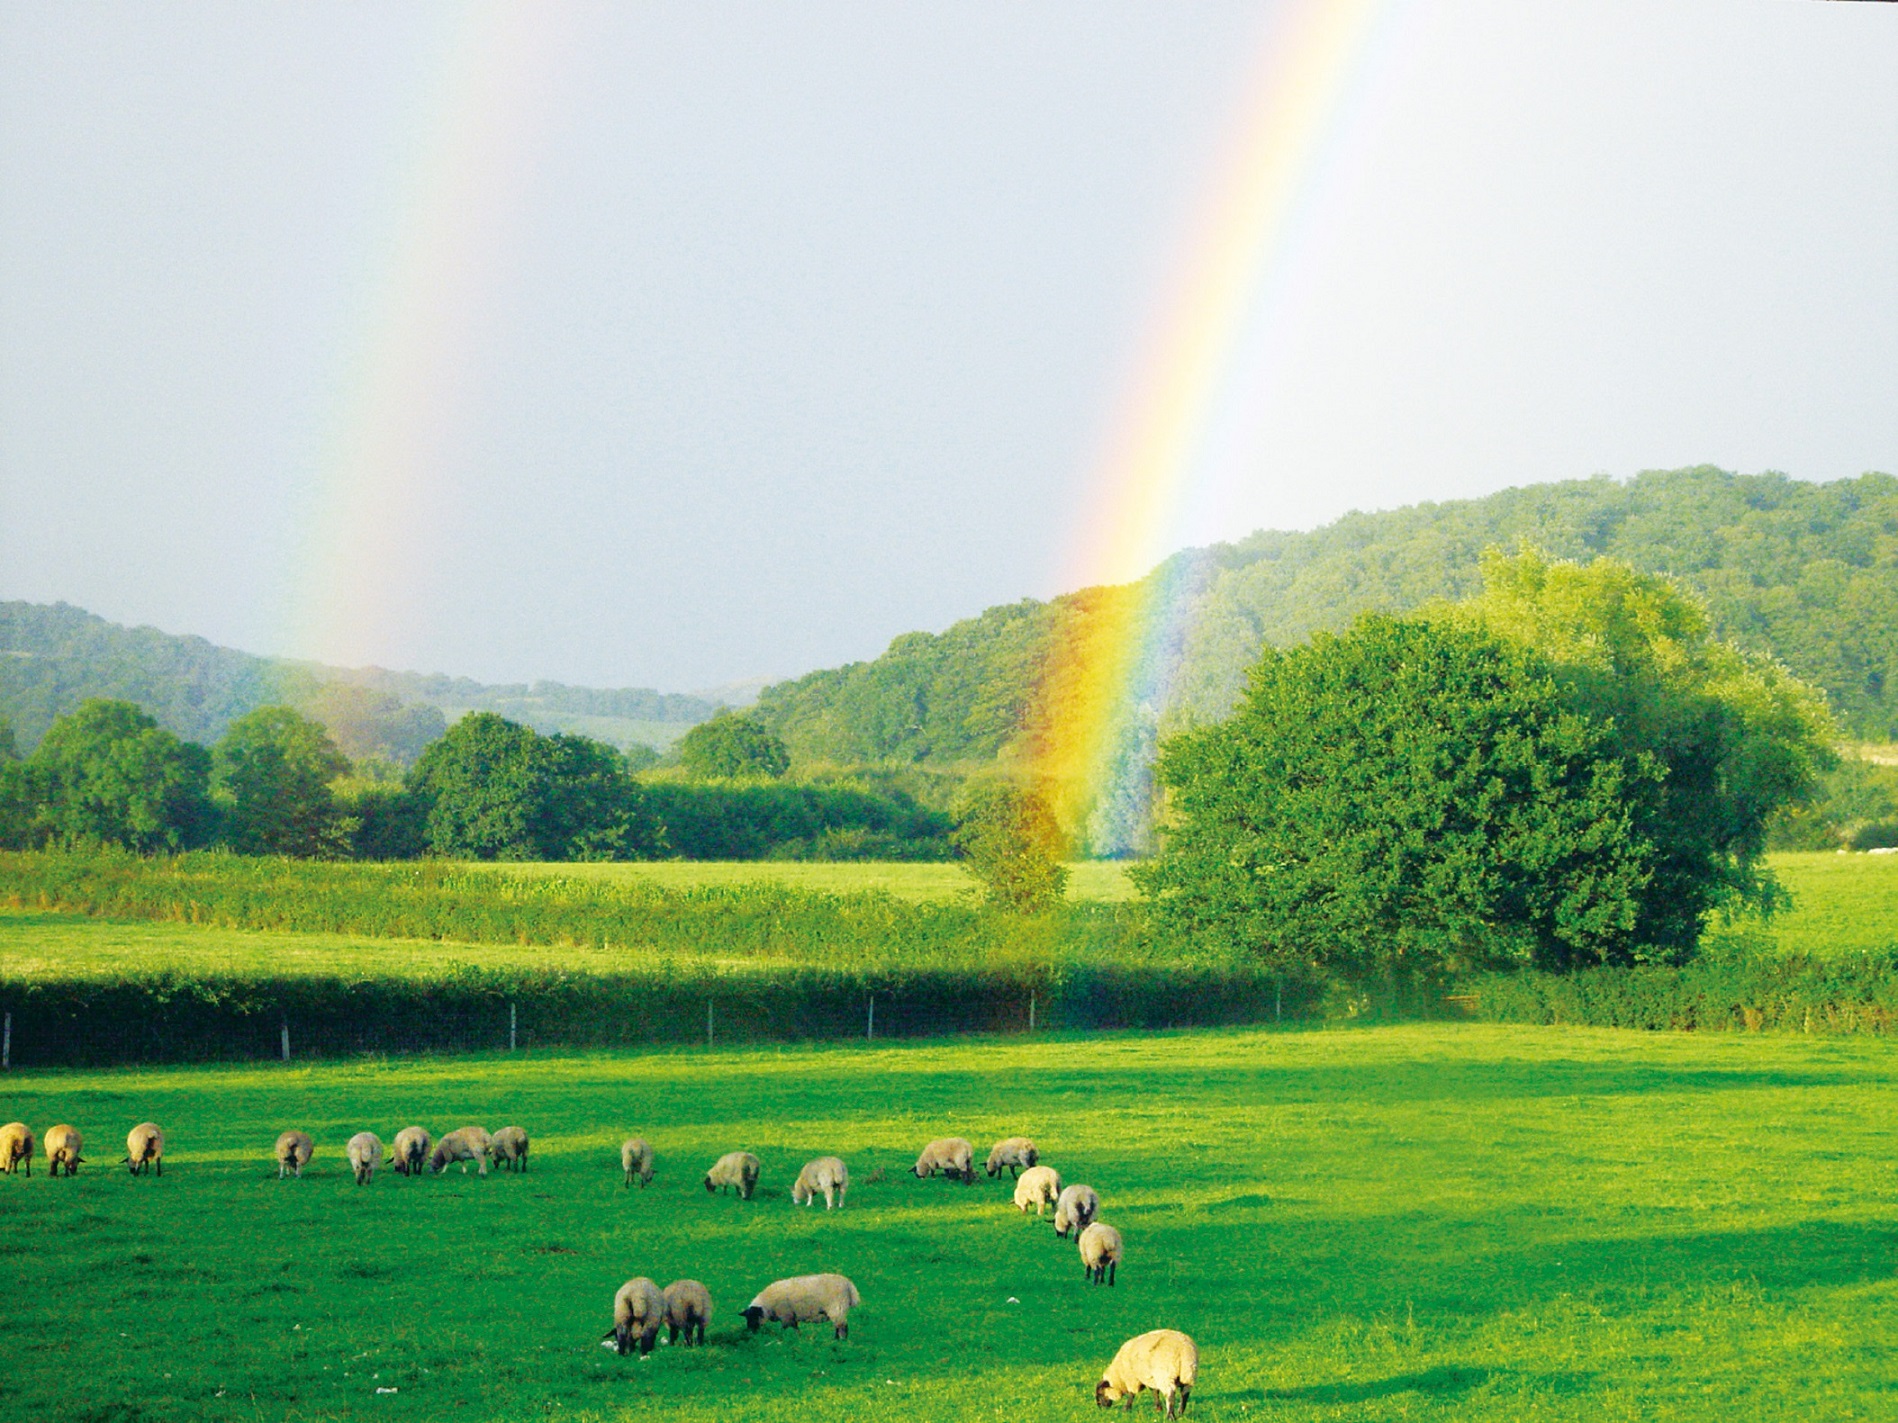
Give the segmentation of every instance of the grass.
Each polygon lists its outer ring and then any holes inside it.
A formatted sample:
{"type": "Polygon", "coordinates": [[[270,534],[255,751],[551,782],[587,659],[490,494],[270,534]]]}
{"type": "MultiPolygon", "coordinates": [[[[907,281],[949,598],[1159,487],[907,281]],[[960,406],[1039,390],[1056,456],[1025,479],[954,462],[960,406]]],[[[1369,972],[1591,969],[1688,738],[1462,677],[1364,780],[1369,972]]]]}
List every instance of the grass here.
{"type": "MultiPolygon", "coordinates": [[[[653,883],[677,890],[772,883],[796,890],[837,895],[884,893],[906,901],[940,903],[973,898],[980,888],[959,864],[942,862],[666,861],[592,864],[550,863],[511,864],[495,867],[511,873],[533,876],[575,877],[612,883],[653,883]]],[[[1083,861],[1069,864],[1068,900],[1117,903],[1132,900],[1136,894],[1121,861],[1083,861]]]]}
{"type": "Polygon", "coordinates": [[[1793,907],[1764,926],[1784,952],[1826,957],[1846,953],[1879,951],[1898,945],[1898,854],[1776,853],[1768,861],[1793,898],[1793,907]]]}
{"type": "Polygon", "coordinates": [[[23,1074],[0,1078],[0,1118],[80,1126],[90,1163],[76,1181],[0,1177],[0,1251],[16,1284],[0,1322],[7,1416],[110,1420],[436,1418],[739,1419],[1094,1418],[1091,1385],[1121,1339],[1159,1324],[1187,1329],[1203,1350],[1195,1412],[1211,1420],[1889,1418],[1893,1414],[1898,1214],[1888,1182],[1898,1108],[1898,1055],[1881,1042],[1437,1025],[1336,1033],[1244,1032],[740,1052],[456,1059],[315,1066],[23,1074]],[[923,1140],[950,1131],[987,1141],[1029,1131],[1065,1176],[1094,1183],[1128,1244],[1117,1288],[1084,1285],[1074,1248],[1008,1208],[1006,1185],[918,1182],[904,1172],[923,1140]],[[524,1123],[537,1139],[529,1175],[348,1182],[340,1144],[363,1126],[388,1137],[408,1121],[524,1123]],[[705,1280],[718,1307],[708,1349],[624,1360],[598,1348],[616,1285],[635,1273],[705,1280]],[[823,1268],[851,1274],[866,1299],[842,1345],[821,1330],[748,1336],[735,1312],[771,1277],[823,1268]],[[844,1213],[794,1211],[787,1186],[804,1158],[835,1150],[856,1178],[844,1213]],[[765,1159],[764,1187],[752,1203],[705,1195],[696,1178],[718,1153],[744,1145],[765,1159]],[[137,1180],[110,1166],[129,1125],[149,1116],[168,1129],[167,1175],[137,1180]],[[656,1143],[660,1174],[646,1193],[619,1187],[616,1142],[636,1129],[656,1143]],[[308,1178],[279,1184],[267,1158],[277,1132],[295,1124],[319,1142],[308,1178]]]}

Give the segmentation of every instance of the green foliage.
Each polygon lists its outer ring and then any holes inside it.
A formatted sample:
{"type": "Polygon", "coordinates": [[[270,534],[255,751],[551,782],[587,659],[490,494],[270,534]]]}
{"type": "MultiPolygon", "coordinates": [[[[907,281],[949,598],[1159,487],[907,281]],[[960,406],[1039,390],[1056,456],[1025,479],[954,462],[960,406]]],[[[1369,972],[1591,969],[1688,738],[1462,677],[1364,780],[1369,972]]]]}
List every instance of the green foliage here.
{"type": "Polygon", "coordinates": [[[662,760],[662,753],[655,748],[642,742],[634,742],[624,748],[625,763],[629,772],[636,774],[657,767],[662,760]]]}
{"type": "Polygon", "coordinates": [[[754,717],[722,711],[688,731],[675,746],[678,757],[687,774],[699,779],[775,779],[784,776],[790,767],[790,757],[784,741],[754,717]]]}
{"type": "Polygon", "coordinates": [[[1064,862],[1065,838],[1046,797],[1036,788],[1001,779],[971,781],[958,805],[953,840],[971,874],[984,885],[990,903],[1021,914],[1042,911],[1062,901],[1068,875],[1064,862]]]}
{"type": "Polygon", "coordinates": [[[939,860],[951,857],[949,816],[922,807],[902,793],[879,795],[850,785],[768,784],[700,784],[658,780],[646,787],[650,806],[665,828],[667,850],[690,860],[806,859],[811,860],[939,860]]]}
{"type": "Polygon", "coordinates": [[[1453,971],[1481,964],[1625,961],[1647,872],[1647,846],[1631,833],[1623,801],[1632,789],[1621,764],[1603,755],[1605,732],[1566,707],[1546,663],[1531,651],[1475,629],[1367,615],[1342,636],[1320,634],[1304,647],[1268,653],[1255,668],[1246,700],[1231,720],[1169,741],[1158,769],[1172,796],[1173,817],[1158,857],[1130,874],[1155,899],[1158,924],[1171,936],[1355,977],[1453,971]]]}
{"type": "Polygon", "coordinates": [[[223,803],[222,840],[240,853],[333,857],[348,851],[351,827],[341,819],[331,783],[349,772],[349,763],[321,725],[286,707],[264,707],[235,719],[212,751],[212,786],[223,803]]]}
{"type": "Polygon", "coordinates": [[[333,786],[340,821],[350,828],[349,857],[360,860],[385,861],[417,859],[427,852],[428,798],[403,784],[351,777],[333,786]]]}
{"type": "Polygon", "coordinates": [[[344,682],[323,682],[300,692],[295,699],[295,708],[320,723],[351,762],[379,762],[401,768],[413,767],[428,745],[444,734],[447,723],[439,707],[403,702],[391,693],[344,682]]]}
{"type": "Polygon", "coordinates": [[[111,844],[143,852],[183,849],[209,842],[215,822],[209,794],[210,754],[202,747],[180,740],[130,703],[93,699],[55,721],[25,767],[34,808],[33,837],[40,841],[111,844]]]}
{"type": "Polygon", "coordinates": [[[1810,850],[1865,849],[1898,845],[1898,765],[1871,761],[1846,753],[1833,768],[1820,774],[1815,792],[1807,801],[1783,807],[1768,826],[1768,848],[1775,850],[1810,850]]]}

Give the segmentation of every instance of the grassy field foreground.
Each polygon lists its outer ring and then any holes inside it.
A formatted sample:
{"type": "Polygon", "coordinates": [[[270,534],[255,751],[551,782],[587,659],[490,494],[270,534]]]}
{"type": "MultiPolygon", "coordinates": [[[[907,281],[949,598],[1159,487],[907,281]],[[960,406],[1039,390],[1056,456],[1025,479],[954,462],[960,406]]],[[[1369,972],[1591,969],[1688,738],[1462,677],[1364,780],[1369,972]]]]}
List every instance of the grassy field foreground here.
{"type": "Polygon", "coordinates": [[[0,1178],[0,1249],[12,1287],[0,1324],[5,1416],[104,1420],[258,1418],[1076,1419],[1093,1416],[1091,1385],[1121,1339],[1162,1324],[1192,1332],[1204,1358],[1194,1411],[1209,1419],[1838,1419],[1898,1413],[1898,1210],[1893,1173],[1898,1054],[1882,1041],[1436,1026],[1327,1033],[1246,1032],[872,1047],[15,1075],[0,1079],[0,1119],[73,1123],[87,1134],[89,1163],[76,1180],[0,1178]],[[1006,1184],[918,1182],[906,1170],[923,1140],[951,1132],[987,1143],[1016,1130],[1033,1134],[1066,1178],[1095,1184],[1128,1249],[1117,1288],[1086,1286],[1073,1246],[1011,1210],[1006,1184]],[[389,1136],[413,1119],[437,1131],[468,1121],[525,1124],[537,1140],[530,1173],[349,1183],[340,1148],[358,1128],[389,1136]],[[706,1350],[624,1360],[598,1348],[616,1286],[634,1273],[707,1282],[719,1312],[706,1350]],[[772,1277],[819,1270],[848,1272],[865,1295],[846,1344],[821,1329],[747,1336],[736,1312],[772,1277]],[[787,1189],[804,1159],[841,1153],[857,1182],[842,1213],[794,1210],[787,1189]],[[754,1202],[707,1196],[698,1177],[717,1154],[743,1146],[764,1158],[764,1185],[754,1202]],[[134,1180],[115,1165],[127,1126],[149,1116],[169,1131],[167,1175],[134,1180]],[[620,1188],[615,1147],[634,1130],[656,1143],[659,1175],[647,1192],[620,1188]],[[319,1152],[305,1180],[277,1182],[270,1143],[292,1124],[315,1135],[319,1152]]]}

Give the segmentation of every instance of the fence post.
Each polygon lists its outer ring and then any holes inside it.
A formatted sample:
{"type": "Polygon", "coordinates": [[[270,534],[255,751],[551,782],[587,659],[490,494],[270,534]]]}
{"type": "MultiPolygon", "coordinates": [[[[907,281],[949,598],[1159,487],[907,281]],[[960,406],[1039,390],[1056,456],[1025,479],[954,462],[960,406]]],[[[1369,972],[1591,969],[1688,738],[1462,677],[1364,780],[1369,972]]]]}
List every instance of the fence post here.
{"type": "Polygon", "coordinates": [[[290,1033],[287,1024],[287,1019],[281,1023],[280,1036],[282,1061],[288,1063],[291,1059],[290,1033]]]}
{"type": "Polygon", "coordinates": [[[10,1011],[4,1014],[4,1024],[0,1028],[0,1069],[10,1069],[10,1056],[12,1025],[12,1015],[10,1011]]]}
{"type": "Polygon", "coordinates": [[[1037,1003],[1036,993],[1031,989],[1028,1016],[1028,1025],[1030,1033],[1035,1032],[1037,1003]]]}
{"type": "Polygon", "coordinates": [[[866,1032],[866,1040],[874,1040],[874,1012],[875,1000],[873,994],[868,997],[866,1032]]]}
{"type": "Polygon", "coordinates": [[[712,1048],[714,1039],[714,1018],[713,1001],[708,998],[706,1006],[706,1042],[708,1050],[712,1048]]]}
{"type": "Polygon", "coordinates": [[[509,1019],[509,1052],[515,1051],[517,1046],[517,1004],[510,1000],[509,1008],[510,1012],[509,1019]]]}
{"type": "Polygon", "coordinates": [[[1274,1022],[1282,1022],[1282,980],[1275,978],[1274,1007],[1274,1022]]]}

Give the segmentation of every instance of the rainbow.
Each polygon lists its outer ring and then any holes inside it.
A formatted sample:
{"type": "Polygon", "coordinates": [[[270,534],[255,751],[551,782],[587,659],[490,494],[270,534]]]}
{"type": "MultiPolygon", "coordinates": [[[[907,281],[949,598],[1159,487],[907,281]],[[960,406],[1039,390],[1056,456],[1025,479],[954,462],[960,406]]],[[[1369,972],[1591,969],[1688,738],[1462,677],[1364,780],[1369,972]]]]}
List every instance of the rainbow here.
{"type": "Polygon", "coordinates": [[[1138,849],[1150,817],[1151,771],[1168,685],[1201,582],[1190,566],[1161,562],[1184,543],[1188,517],[1211,494],[1260,373],[1259,349],[1293,283],[1293,266],[1312,218],[1313,194],[1393,7],[1393,0],[1291,0],[1267,32],[1230,149],[1215,170],[1219,177],[1185,248],[1187,258],[1155,324],[1146,355],[1108,440],[1066,585],[1087,588],[1062,611],[1026,727],[1027,767],[1053,787],[1065,823],[1098,854],[1138,849]]]}

